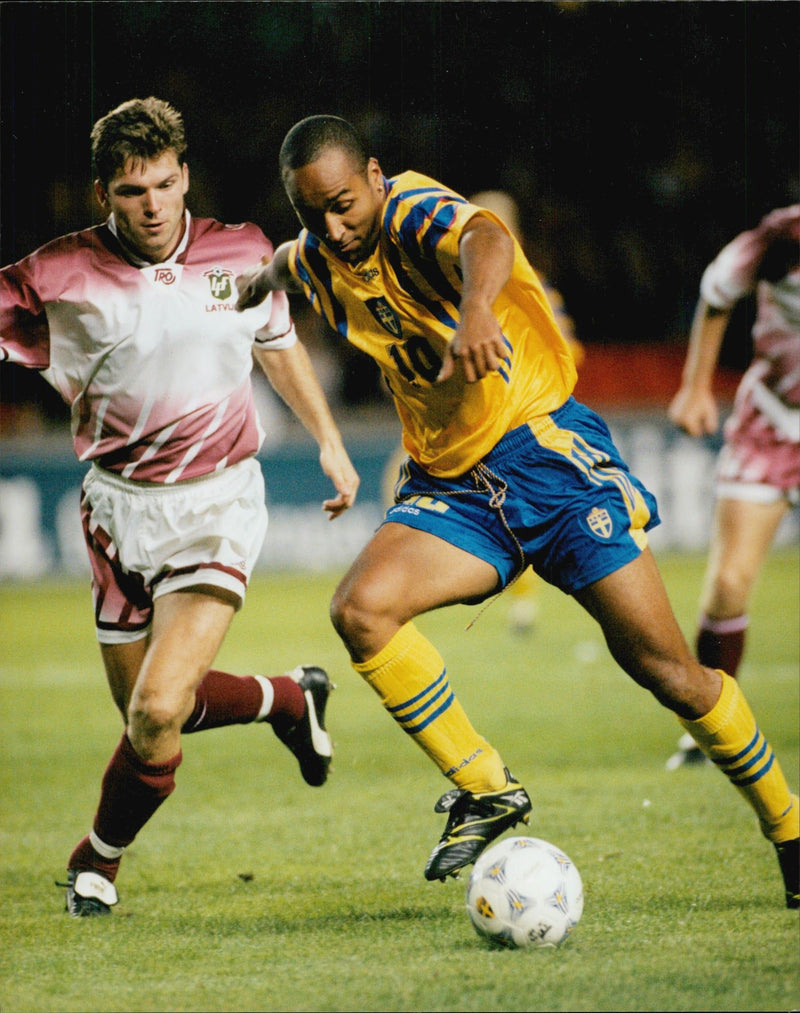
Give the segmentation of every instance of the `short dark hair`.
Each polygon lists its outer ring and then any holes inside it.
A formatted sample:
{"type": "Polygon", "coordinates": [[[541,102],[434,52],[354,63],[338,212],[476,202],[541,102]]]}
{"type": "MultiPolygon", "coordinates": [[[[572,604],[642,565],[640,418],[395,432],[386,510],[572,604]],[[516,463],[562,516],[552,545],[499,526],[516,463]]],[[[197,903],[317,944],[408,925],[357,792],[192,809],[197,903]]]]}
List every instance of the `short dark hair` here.
{"type": "Polygon", "coordinates": [[[327,148],[335,148],[344,151],[352,160],[355,168],[360,173],[365,173],[369,159],[364,142],[352,124],[337,116],[321,114],[307,117],[294,125],[285,136],[279,155],[279,165],[281,174],[298,169],[317,160],[327,148]]]}
{"type": "Polygon", "coordinates": [[[167,102],[151,96],[145,99],[132,99],[124,102],[98,120],[91,131],[91,148],[94,176],[105,185],[131,160],[141,163],[159,156],[169,150],[174,152],[180,165],[184,163],[187,146],[182,115],[167,102]]]}

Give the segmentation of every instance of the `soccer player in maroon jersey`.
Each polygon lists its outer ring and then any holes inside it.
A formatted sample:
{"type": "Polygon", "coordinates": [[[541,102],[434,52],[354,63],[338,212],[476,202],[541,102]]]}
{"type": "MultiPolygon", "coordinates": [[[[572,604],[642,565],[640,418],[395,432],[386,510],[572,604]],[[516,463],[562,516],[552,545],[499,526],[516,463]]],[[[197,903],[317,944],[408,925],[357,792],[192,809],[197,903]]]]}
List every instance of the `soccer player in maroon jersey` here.
{"type": "MultiPolygon", "coordinates": [[[[770,211],[755,227],[739,234],[719,252],[703,273],[681,384],[669,407],[669,418],[693,437],[716,433],[720,421],[712,385],[722,343],[735,305],[746,296],[755,295],[756,309],[752,330],[753,358],[737,389],[732,413],[725,423],[715,479],[717,496],[712,521],[711,542],[702,592],[696,640],[697,657],[703,664],[724,670],[736,678],[744,652],[748,620],[747,607],[762,564],[786,513],[800,501],[800,203],[770,211]]],[[[667,762],[668,769],[705,761],[705,756],[687,732],[667,762]]]]}
{"type": "Polygon", "coordinates": [[[125,849],[174,788],[183,734],[229,724],[266,721],[297,758],[305,782],[318,786],[326,781],[332,749],[324,718],[331,683],[323,669],[307,665],[274,677],[233,675],[210,668],[241,604],[268,525],[263,477],[256,454],[265,435],[255,408],[251,380],[253,359],[319,444],[321,466],[336,491],[322,506],[334,519],[353,503],[359,482],[303,345],[298,341],[284,294],[245,314],[237,313],[235,278],[250,263],[273,252],[260,228],[192,217],[185,203],[189,178],[183,118],[169,103],[153,98],[127,101],[97,121],[91,135],[96,197],[109,216],[104,224],[55,240],[0,272],[0,358],[39,370],[70,406],[75,453],[87,466],[80,511],[91,565],[96,632],[111,692],[126,728],[103,776],[99,802],[90,833],[78,843],[67,860],[66,908],[76,918],[107,914],[118,899],[114,881],[125,849]]]}

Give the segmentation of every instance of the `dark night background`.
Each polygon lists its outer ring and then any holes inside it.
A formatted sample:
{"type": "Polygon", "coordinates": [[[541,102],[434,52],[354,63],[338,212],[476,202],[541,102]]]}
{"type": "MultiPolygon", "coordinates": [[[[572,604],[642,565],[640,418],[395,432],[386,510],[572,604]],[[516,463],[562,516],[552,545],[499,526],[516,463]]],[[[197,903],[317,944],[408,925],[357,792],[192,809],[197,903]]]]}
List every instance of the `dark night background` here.
{"type": "MultiPolygon", "coordinates": [[[[0,225],[3,265],[59,234],[87,226],[93,218],[88,137],[94,120],[128,97],[156,94],[183,111],[189,136],[190,209],[227,221],[255,220],[276,244],[296,233],[297,225],[278,180],[276,160],[282,137],[295,120],[319,111],[348,117],[363,130],[388,176],[409,167],[427,173],[466,194],[485,188],[507,189],[520,203],[532,260],[560,287],[586,348],[608,344],[685,342],[702,269],[721,245],[775,206],[798,201],[800,4],[793,2],[490,3],[28,2],[0,5],[2,40],[2,203],[0,225]]],[[[743,366],[749,352],[745,317],[725,342],[724,362],[743,366]]],[[[5,374],[3,398],[26,396],[25,380],[5,374]]]]}

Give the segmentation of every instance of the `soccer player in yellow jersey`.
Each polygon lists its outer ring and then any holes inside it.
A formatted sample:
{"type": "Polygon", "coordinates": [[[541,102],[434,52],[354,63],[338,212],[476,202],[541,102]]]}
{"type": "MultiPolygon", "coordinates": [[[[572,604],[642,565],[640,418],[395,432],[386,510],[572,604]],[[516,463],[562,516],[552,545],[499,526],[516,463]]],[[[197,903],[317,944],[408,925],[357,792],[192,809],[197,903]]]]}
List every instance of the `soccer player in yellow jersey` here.
{"type": "MultiPolygon", "coordinates": [[[[520,244],[525,254],[535,267],[559,329],[567,340],[579,373],[586,356],[586,350],[577,336],[574,322],[567,310],[562,294],[541,270],[529,251],[529,246],[522,228],[519,206],[509,193],[501,190],[484,190],[472,194],[468,199],[470,203],[492,211],[500,218],[520,244]]],[[[536,627],[538,613],[539,581],[532,567],[527,567],[508,588],[509,608],[509,624],[512,631],[518,634],[528,634],[536,627]]],[[[399,464],[399,458],[394,465],[395,475],[399,464]]]]}
{"type": "Polygon", "coordinates": [[[669,602],[645,535],[658,521],[655,499],[629,472],[600,417],[572,398],[576,367],[533,268],[501,220],[428,177],[410,171],[387,179],[349,122],[324,114],[297,122],[284,139],[279,162],[285,189],[303,227],[297,239],[280,245],[270,263],[255,265],[237,279],[240,310],[258,304],[272,290],[302,291],[338,334],[373,356],[384,374],[400,416],[408,459],[401,466],[394,506],[340,583],[331,602],[331,618],[357,670],[377,693],[387,711],[454,785],[434,807],[449,817],[424,871],[430,881],[456,874],[506,829],[528,819],[532,801],[493,746],[475,730],[455,697],[442,657],[413,623],[416,616],[452,603],[479,603],[501,590],[526,565],[577,600],[600,624],[613,657],[630,676],[669,709],[750,803],[778,854],[789,907],[798,907],[798,797],[791,793],[774,753],[759,729],[737,682],[721,671],[702,666],[692,657],[669,602]]]}
{"type": "MultiPolygon", "coordinates": [[[[517,574],[512,584],[508,588],[510,629],[516,633],[529,633],[535,626],[538,609],[539,579],[529,565],[525,570],[517,574]]],[[[526,252],[526,241],[521,227],[519,209],[515,200],[506,191],[496,190],[479,191],[468,198],[469,203],[491,211],[499,217],[526,252]]],[[[585,349],[576,334],[574,322],[567,312],[562,295],[550,281],[537,268],[537,273],[559,329],[567,340],[578,370],[585,359],[585,349]]],[[[405,448],[401,442],[385,463],[382,481],[382,498],[386,508],[394,502],[395,487],[400,465],[407,456],[405,448]]]]}

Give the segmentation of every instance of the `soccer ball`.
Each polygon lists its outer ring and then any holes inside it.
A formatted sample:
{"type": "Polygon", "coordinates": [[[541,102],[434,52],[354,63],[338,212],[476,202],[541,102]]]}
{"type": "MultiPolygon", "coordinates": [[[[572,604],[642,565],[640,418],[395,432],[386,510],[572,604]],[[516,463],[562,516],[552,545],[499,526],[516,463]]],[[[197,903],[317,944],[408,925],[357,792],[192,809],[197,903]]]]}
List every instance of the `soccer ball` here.
{"type": "Polygon", "coordinates": [[[476,861],[467,886],[466,905],[470,919],[478,935],[496,946],[512,948],[558,947],[570,936],[582,916],[584,899],[582,879],[576,866],[564,852],[549,842],[533,837],[509,837],[486,850],[476,861]]]}

